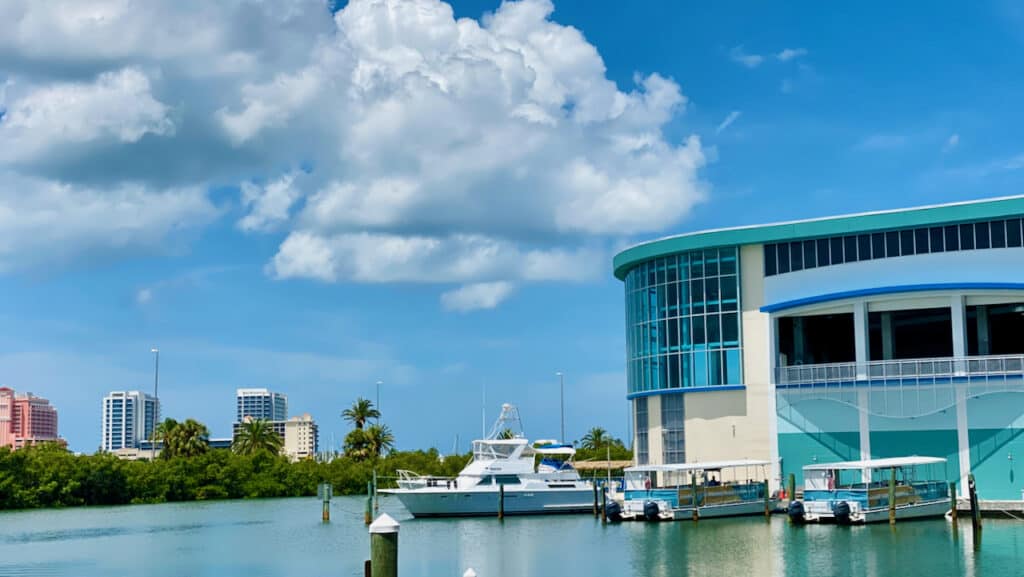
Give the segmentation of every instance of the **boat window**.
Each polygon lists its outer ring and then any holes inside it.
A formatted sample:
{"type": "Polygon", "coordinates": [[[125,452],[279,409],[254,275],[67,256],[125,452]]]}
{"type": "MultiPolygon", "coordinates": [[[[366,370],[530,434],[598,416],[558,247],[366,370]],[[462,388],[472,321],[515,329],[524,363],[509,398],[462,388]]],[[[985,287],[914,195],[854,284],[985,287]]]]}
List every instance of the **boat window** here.
{"type": "Polygon", "coordinates": [[[501,485],[518,484],[520,481],[518,475],[489,475],[482,477],[481,484],[496,484],[501,485]]]}

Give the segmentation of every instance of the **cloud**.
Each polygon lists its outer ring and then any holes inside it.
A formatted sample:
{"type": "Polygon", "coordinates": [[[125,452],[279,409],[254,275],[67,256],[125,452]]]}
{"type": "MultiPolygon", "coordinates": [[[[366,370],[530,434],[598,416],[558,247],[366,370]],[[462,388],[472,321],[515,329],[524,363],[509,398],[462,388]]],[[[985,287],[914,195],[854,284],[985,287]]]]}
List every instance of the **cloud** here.
{"type": "Polygon", "coordinates": [[[153,291],[149,288],[142,288],[137,291],[135,299],[137,304],[142,305],[148,304],[152,300],[153,296],[153,291]]]}
{"type": "Polygon", "coordinates": [[[943,146],[942,151],[945,152],[950,152],[958,146],[960,138],[958,133],[954,133],[948,138],[943,146]]]}
{"type": "Polygon", "coordinates": [[[907,139],[904,135],[888,133],[875,133],[867,136],[858,143],[857,147],[863,150],[881,151],[882,150],[894,150],[904,147],[907,143],[907,139]]]}
{"type": "Polygon", "coordinates": [[[735,110],[730,112],[722,122],[717,126],[715,131],[716,135],[721,133],[738,119],[742,113],[741,111],[735,110]]]}
{"type": "Polygon", "coordinates": [[[806,55],[808,50],[801,48],[792,49],[790,48],[786,48],[775,55],[778,60],[782,62],[786,62],[806,55]]]}
{"type": "MultiPolygon", "coordinates": [[[[549,0],[506,2],[479,20],[455,17],[451,6],[438,0],[352,0],[333,15],[323,1],[267,0],[258,3],[155,0],[140,4],[105,0],[82,5],[54,0],[10,0],[13,17],[0,20],[0,69],[10,71],[3,98],[7,112],[0,120],[0,174],[64,189],[72,203],[117,207],[118,191],[137,190],[132,200],[173,198],[184,204],[162,208],[157,226],[139,243],[97,240],[137,228],[101,218],[85,228],[71,211],[54,211],[96,249],[111,245],[158,248],[162,237],[210,223],[216,216],[208,190],[238,188],[241,211],[234,224],[244,232],[278,231],[283,239],[265,269],[273,278],[347,282],[521,283],[596,278],[611,245],[626,236],[660,232],[676,224],[709,195],[710,186],[700,177],[709,158],[697,136],[671,137],[688,103],[676,80],[650,72],[621,87],[608,78],[602,56],[578,29],[552,21],[553,5],[549,0]]],[[[54,257],[57,244],[37,246],[36,260],[54,257]]],[[[737,50],[742,63],[756,67],[764,58],[737,50]]],[[[21,227],[24,236],[58,234],[21,227]]],[[[66,246],[76,246],[78,237],[65,235],[66,246]]]]}
{"type": "Polygon", "coordinates": [[[740,45],[733,48],[730,52],[730,58],[735,62],[739,63],[748,68],[755,68],[764,62],[764,56],[757,54],[749,54],[745,52],[743,46],[740,45]]]}
{"type": "Polygon", "coordinates": [[[446,292],[441,295],[441,303],[444,309],[449,311],[464,312],[485,309],[493,309],[510,295],[514,289],[514,284],[508,282],[498,281],[499,282],[479,283],[466,285],[454,290],[446,292]]]}

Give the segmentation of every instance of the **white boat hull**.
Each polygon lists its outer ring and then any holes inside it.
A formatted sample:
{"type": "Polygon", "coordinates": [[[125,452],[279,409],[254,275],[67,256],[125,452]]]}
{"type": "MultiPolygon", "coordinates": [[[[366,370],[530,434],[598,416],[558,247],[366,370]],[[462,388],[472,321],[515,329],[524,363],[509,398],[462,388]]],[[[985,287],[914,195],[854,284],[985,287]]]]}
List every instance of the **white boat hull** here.
{"type": "MultiPolygon", "coordinates": [[[[949,509],[950,504],[948,500],[937,500],[909,505],[898,506],[895,511],[896,520],[901,520],[944,516],[949,509]]],[[[850,524],[858,524],[889,522],[889,508],[876,508],[858,511],[851,516],[850,524]]],[[[821,514],[808,514],[805,518],[805,522],[830,523],[837,522],[831,513],[823,513],[821,514]]]]}
{"type": "MultiPolygon", "coordinates": [[[[381,490],[382,493],[395,495],[414,517],[498,516],[499,506],[499,491],[497,487],[489,486],[473,490],[424,489],[416,490],[381,490]]],[[[505,486],[503,511],[505,515],[525,515],[571,513],[585,513],[593,511],[593,489],[588,487],[553,489],[524,489],[505,486]]]]}

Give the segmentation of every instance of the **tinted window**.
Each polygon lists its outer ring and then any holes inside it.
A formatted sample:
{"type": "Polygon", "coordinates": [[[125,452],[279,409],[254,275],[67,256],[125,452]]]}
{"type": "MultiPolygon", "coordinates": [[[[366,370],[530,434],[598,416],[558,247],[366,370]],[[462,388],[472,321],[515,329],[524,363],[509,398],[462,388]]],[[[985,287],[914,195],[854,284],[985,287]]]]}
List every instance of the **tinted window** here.
{"type": "Polygon", "coordinates": [[[798,271],[803,269],[803,259],[802,242],[796,242],[790,243],[791,269],[793,271],[798,271]]]}
{"type": "Polygon", "coordinates": [[[902,230],[900,233],[900,242],[901,246],[900,253],[902,255],[911,255],[915,254],[914,247],[914,234],[913,230],[902,230]]]}
{"type": "Polygon", "coordinates": [[[871,257],[871,239],[870,235],[858,235],[858,240],[859,260],[869,260],[871,257]]]}
{"type": "Polygon", "coordinates": [[[929,252],[929,247],[928,242],[929,238],[928,229],[914,229],[915,247],[915,254],[924,254],[929,252]]]}
{"type": "Polygon", "coordinates": [[[1021,219],[1011,219],[1006,221],[1007,235],[1007,246],[1012,247],[1018,247],[1022,246],[1021,223],[1021,219]]]}
{"type": "Polygon", "coordinates": [[[817,247],[817,262],[818,266],[827,266],[829,263],[829,239],[819,239],[816,241],[817,247]]]}
{"type": "Polygon", "coordinates": [[[899,231],[890,231],[885,233],[886,253],[885,253],[887,257],[896,257],[900,255],[899,244],[899,231]]]}
{"type": "Polygon", "coordinates": [[[871,235],[872,249],[872,258],[877,259],[886,257],[885,242],[885,235],[882,233],[875,233],[871,235]]]}
{"type": "Polygon", "coordinates": [[[990,248],[989,226],[989,222],[979,222],[974,224],[975,234],[975,247],[979,249],[985,249],[990,248]]]}
{"type": "Polygon", "coordinates": [[[780,274],[789,272],[790,266],[789,243],[778,243],[778,271],[780,274]]]}
{"type": "Polygon", "coordinates": [[[944,229],[941,227],[935,227],[930,229],[930,248],[931,252],[942,252],[944,249],[944,229]]]}
{"type": "Polygon", "coordinates": [[[994,221],[990,223],[991,233],[992,248],[1003,248],[1006,246],[1005,227],[1005,221],[994,221]]]}
{"type": "Polygon", "coordinates": [[[831,265],[840,264],[844,262],[843,251],[843,242],[841,237],[834,237],[830,239],[831,265]]]}
{"type": "Polygon", "coordinates": [[[955,225],[951,225],[944,228],[945,246],[945,251],[954,251],[959,250],[959,228],[955,225]]]}
{"type": "Polygon", "coordinates": [[[843,238],[844,250],[845,255],[844,257],[846,262],[854,262],[858,260],[857,255],[857,237],[853,236],[848,236],[843,238]]]}
{"type": "Polygon", "coordinates": [[[766,276],[771,276],[777,274],[777,248],[775,244],[766,244],[764,250],[764,264],[766,276]]]}
{"type": "Polygon", "coordinates": [[[808,240],[803,242],[804,260],[804,268],[814,268],[817,262],[816,251],[816,243],[812,240],[808,240]]]}
{"type": "Polygon", "coordinates": [[[975,248],[974,239],[974,228],[972,224],[962,224],[960,227],[960,246],[961,250],[970,250],[975,248]]]}

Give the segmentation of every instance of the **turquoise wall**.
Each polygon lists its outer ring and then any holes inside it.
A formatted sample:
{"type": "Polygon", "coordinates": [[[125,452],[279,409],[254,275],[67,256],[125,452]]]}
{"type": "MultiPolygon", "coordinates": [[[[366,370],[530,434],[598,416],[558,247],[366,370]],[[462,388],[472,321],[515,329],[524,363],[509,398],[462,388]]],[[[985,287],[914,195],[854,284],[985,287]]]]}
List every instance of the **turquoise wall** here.
{"type": "Polygon", "coordinates": [[[884,431],[871,433],[872,458],[902,457],[913,455],[947,458],[947,462],[944,468],[938,465],[932,467],[931,471],[922,471],[922,473],[931,473],[929,477],[943,478],[948,482],[956,482],[959,475],[959,465],[957,435],[956,430],[934,430],[884,431]]]}
{"type": "Polygon", "coordinates": [[[1007,428],[1005,429],[971,429],[970,435],[972,471],[975,475],[979,495],[982,499],[1005,500],[1021,500],[1024,487],[1024,428],[1007,428]]]}
{"type": "Polygon", "coordinates": [[[855,432],[819,432],[817,433],[785,433],[779,435],[779,455],[782,460],[782,477],[784,487],[790,473],[795,473],[797,486],[803,484],[802,467],[809,464],[854,460],[860,459],[859,433],[855,432]]]}

